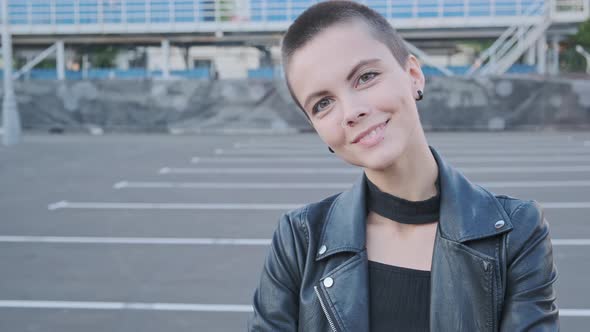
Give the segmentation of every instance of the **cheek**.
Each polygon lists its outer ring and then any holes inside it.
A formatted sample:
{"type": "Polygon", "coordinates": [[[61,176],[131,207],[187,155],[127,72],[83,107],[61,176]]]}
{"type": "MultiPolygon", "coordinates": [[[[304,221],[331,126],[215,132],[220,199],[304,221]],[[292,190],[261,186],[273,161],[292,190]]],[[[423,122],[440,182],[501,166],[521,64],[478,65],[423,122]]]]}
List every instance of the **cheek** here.
{"type": "Polygon", "coordinates": [[[344,132],[336,118],[330,119],[325,118],[319,123],[315,123],[314,127],[316,131],[324,143],[333,148],[336,148],[344,143],[344,132]]]}
{"type": "Polygon", "coordinates": [[[390,112],[392,108],[398,108],[399,105],[403,96],[401,92],[395,85],[389,84],[389,82],[380,82],[382,83],[365,90],[367,91],[366,96],[368,102],[373,105],[373,107],[379,110],[386,111],[390,112]]]}
{"type": "Polygon", "coordinates": [[[400,88],[403,86],[389,83],[390,84],[382,84],[374,89],[373,91],[370,91],[368,97],[374,108],[383,112],[389,113],[410,112],[415,106],[411,104],[412,95],[407,93],[406,89],[400,88]]]}

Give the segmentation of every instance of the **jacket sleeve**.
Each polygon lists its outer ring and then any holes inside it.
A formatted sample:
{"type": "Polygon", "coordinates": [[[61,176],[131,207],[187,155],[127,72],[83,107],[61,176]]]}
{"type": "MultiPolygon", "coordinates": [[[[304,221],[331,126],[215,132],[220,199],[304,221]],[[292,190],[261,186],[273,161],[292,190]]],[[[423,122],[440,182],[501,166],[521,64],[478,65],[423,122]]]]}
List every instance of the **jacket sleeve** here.
{"type": "Polygon", "coordinates": [[[299,298],[299,291],[304,261],[303,255],[306,251],[305,245],[307,240],[303,237],[299,218],[290,219],[289,215],[282,215],[273,236],[271,246],[267,254],[262,271],[259,284],[254,293],[253,300],[253,313],[248,321],[248,331],[278,331],[285,332],[298,330],[299,298]]]}
{"type": "Polygon", "coordinates": [[[513,211],[511,219],[515,227],[507,238],[507,256],[508,262],[506,278],[506,293],[500,330],[504,332],[529,331],[559,331],[558,309],[555,303],[556,295],[554,288],[554,283],[557,278],[557,270],[554,264],[548,224],[543,215],[542,210],[533,200],[522,204],[513,211]]]}

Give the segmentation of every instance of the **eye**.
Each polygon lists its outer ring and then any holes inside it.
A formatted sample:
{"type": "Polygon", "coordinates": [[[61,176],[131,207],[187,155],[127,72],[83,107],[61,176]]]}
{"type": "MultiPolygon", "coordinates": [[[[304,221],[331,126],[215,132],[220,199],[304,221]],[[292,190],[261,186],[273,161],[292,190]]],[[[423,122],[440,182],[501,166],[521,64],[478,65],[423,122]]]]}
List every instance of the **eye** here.
{"type": "Polygon", "coordinates": [[[312,113],[314,114],[322,111],[329,107],[331,103],[331,100],[328,98],[322,98],[320,101],[315,104],[312,108],[312,113]]]}
{"type": "Polygon", "coordinates": [[[358,82],[360,84],[364,84],[370,81],[379,74],[375,72],[368,72],[363,74],[359,77],[358,82]]]}

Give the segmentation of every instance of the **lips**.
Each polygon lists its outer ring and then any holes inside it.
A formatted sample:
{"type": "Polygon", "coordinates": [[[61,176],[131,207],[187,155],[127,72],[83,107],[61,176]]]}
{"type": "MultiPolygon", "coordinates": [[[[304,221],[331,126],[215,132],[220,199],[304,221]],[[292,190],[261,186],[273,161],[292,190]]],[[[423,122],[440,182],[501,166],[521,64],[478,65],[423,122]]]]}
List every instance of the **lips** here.
{"type": "Polygon", "coordinates": [[[377,134],[377,131],[382,129],[389,121],[389,118],[387,121],[380,123],[370,127],[366,130],[357,135],[351,143],[354,144],[358,143],[360,141],[364,138],[369,138],[377,134]]]}

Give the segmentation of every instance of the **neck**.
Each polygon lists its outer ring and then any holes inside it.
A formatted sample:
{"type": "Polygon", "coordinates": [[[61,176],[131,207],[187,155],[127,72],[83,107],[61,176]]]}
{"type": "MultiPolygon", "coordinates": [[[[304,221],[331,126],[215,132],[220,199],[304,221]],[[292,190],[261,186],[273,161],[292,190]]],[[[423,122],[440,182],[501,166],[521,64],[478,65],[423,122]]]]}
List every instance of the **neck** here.
{"type": "Polygon", "coordinates": [[[383,170],[377,170],[365,169],[365,173],[369,180],[372,182],[382,191],[401,198],[411,201],[420,201],[425,200],[437,194],[435,182],[438,175],[438,168],[433,155],[429,148],[424,135],[420,135],[420,139],[413,141],[416,143],[408,145],[393,165],[383,170]]]}

